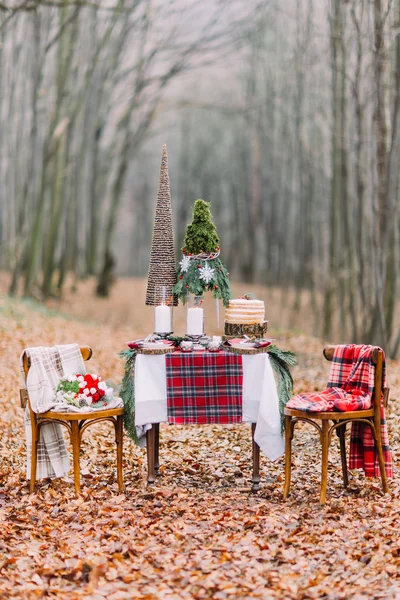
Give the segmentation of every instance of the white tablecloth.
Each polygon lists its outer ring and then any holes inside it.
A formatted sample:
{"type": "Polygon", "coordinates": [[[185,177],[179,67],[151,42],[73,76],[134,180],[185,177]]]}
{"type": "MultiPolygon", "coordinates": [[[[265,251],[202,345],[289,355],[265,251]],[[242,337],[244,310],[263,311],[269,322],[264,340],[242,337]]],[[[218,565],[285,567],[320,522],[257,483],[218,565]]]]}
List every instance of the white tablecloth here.
{"type": "MultiPolygon", "coordinates": [[[[243,363],[243,422],[256,423],[255,440],[265,456],[272,460],[279,458],[284,452],[284,443],[281,431],[279,408],[279,403],[273,371],[267,352],[254,355],[242,355],[243,363]]],[[[135,363],[135,420],[138,436],[142,436],[151,423],[159,423],[167,421],[166,355],[148,355],[138,354],[135,363]]]]}

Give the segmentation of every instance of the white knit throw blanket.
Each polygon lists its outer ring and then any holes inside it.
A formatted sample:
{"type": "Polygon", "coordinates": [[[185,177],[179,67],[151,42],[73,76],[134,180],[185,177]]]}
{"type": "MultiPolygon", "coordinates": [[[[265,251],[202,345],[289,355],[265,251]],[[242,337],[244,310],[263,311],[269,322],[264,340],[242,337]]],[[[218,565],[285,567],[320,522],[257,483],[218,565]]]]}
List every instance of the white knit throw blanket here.
{"type": "MultiPolygon", "coordinates": [[[[40,414],[52,409],[55,404],[55,389],[58,384],[59,378],[65,374],[80,373],[85,375],[86,371],[79,346],[74,344],[60,346],[28,348],[24,351],[30,359],[30,368],[26,379],[23,367],[23,352],[20,359],[21,370],[25,386],[28,392],[32,409],[36,413],[40,414]]],[[[46,423],[41,428],[38,442],[36,478],[61,477],[67,474],[70,468],[69,460],[63,435],[62,426],[56,423],[46,423]]],[[[30,479],[31,469],[32,443],[32,435],[29,411],[28,406],[24,418],[27,447],[27,462],[26,469],[27,479],[30,479]]]]}

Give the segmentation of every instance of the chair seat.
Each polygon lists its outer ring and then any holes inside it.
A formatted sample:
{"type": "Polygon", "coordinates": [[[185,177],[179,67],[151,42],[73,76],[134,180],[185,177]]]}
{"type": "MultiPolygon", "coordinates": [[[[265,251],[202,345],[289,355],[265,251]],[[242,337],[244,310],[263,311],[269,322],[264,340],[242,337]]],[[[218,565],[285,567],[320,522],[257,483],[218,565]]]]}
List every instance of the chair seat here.
{"type": "Polygon", "coordinates": [[[352,419],[352,420],[357,419],[369,418],[374,416],[374,409],[361,410],[344,412],[335,411],[329,412],[311,412],[304,410],[292,409],[285,407],[284,411],[284,415],[294,417],[325,420],[333,420],[338,421],[352,419]]]}
{"type": "Polygon", "coordinates": [[[123,415],[124,413],[124,407],[86,412],[63,412],[49,411],[36,415],[40,419],[56,419],[68,421],[77,420],[97,419],[104,417],[109,417],[123,415]]]}

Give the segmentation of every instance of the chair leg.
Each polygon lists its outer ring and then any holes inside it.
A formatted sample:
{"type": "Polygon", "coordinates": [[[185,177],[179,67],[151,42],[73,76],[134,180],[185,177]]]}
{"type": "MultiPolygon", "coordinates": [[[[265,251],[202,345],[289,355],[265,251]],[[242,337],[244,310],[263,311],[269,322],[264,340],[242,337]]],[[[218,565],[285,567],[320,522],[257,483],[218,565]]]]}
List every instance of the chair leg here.
{"type": "Polygon", "coordinates": [[[116,419],[116,434],[117,456],[117,476],[118,486],[120,493],[124,492],[123,473],[123,415],[118,415],[116,419]]]}
{"type": "Polygon", "coordinates": [[[378,457],[382,486],[383,492],[386,493],[389,491],[388,486],[386,474],[382,443],[380,426],[372,428],[375,439],[378,457]]]}
{"type": "Polygon", "coordinates": [[[348,486],[348,472],[347,467],[346,450],[345,441],[346,423],[336,429],[337,434],[339,438],[340,444],[341,460],[343,477],[344,487],[347,488],[348,486]]]}
{"type": "Polygon", "coordinates": [[[147,450],[147,456],[148,470],[147,483],[152,485],[155,481],[155,428],[153,424],[151,428],[146,432],[147,450]]]}
{"type": "Polygon", "coordinates": [[[80,452],[80,439],[79,424],[77,420],[72,420],[74,421],[70,421],[71,429],[71,439],[73,454],[74,483],[76,495],[80,495],[81,490],[80,485],[80,460],[79,456],[80,452]]]}
{"type": "Polygon", "coordinates": [[[321,439],[322,451],[322,459],[321,480],[320,503],[321,505],[325,504],[327,488],[328,470],[328,462],[329,440],[329,420],[323,420],[322,423],[321,439]]]}
{"type": "Polygon", "coordinates": [[[31,425],[32,437],[31,460],[30,487],[30,493],[33,493],[35,489],[36,478],[37,466],[37,450],[38,440],[40,433],[37,427],[36,417],[31,414],[31,425]]]}
{"type": "Polygon", "coordinates": [[[258,445],[254,439],[254,435],[256,424],[252,423],[251,427],[252,433],[252,461],[253,465],[252,484],[252,492],[257,492],[260,488],[260,449],[258,445]]]}
{"type": "Polygon", "coordinates": [[[159,449],[160,429],[160,424],[158,423],[152,426],[155,428],[155,475],[158,476],[159,474],[159,449]]]}
{"type": "Polygon", "coordinates": [[[292,450],[291,446],[293,437],[292,424],[292,417],[286,415],[285,418],[285,480],[283,496],[286,500],[289,494],[291,479],[291,466],[292,450]]]}

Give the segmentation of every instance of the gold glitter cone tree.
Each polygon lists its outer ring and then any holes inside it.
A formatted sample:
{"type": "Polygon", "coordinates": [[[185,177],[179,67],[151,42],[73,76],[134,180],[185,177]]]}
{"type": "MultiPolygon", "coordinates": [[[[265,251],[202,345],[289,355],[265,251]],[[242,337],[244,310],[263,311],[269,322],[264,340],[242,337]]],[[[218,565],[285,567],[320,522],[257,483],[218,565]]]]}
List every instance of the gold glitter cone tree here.
{"type": "Polygon", "coordinates": [[[165,144],[163,145],[159,181],[154,226],[151,250],[146,297],[146,305],[154,305],[156,302],[156,286],[165,285],[168,291],[168,296],[171,297],[171,303],[177,306],[178,298],[172,292],[174,286],[177,280],[176,273],[173,232],[171,198],[169,178],[167,148],[165,144]]]}

